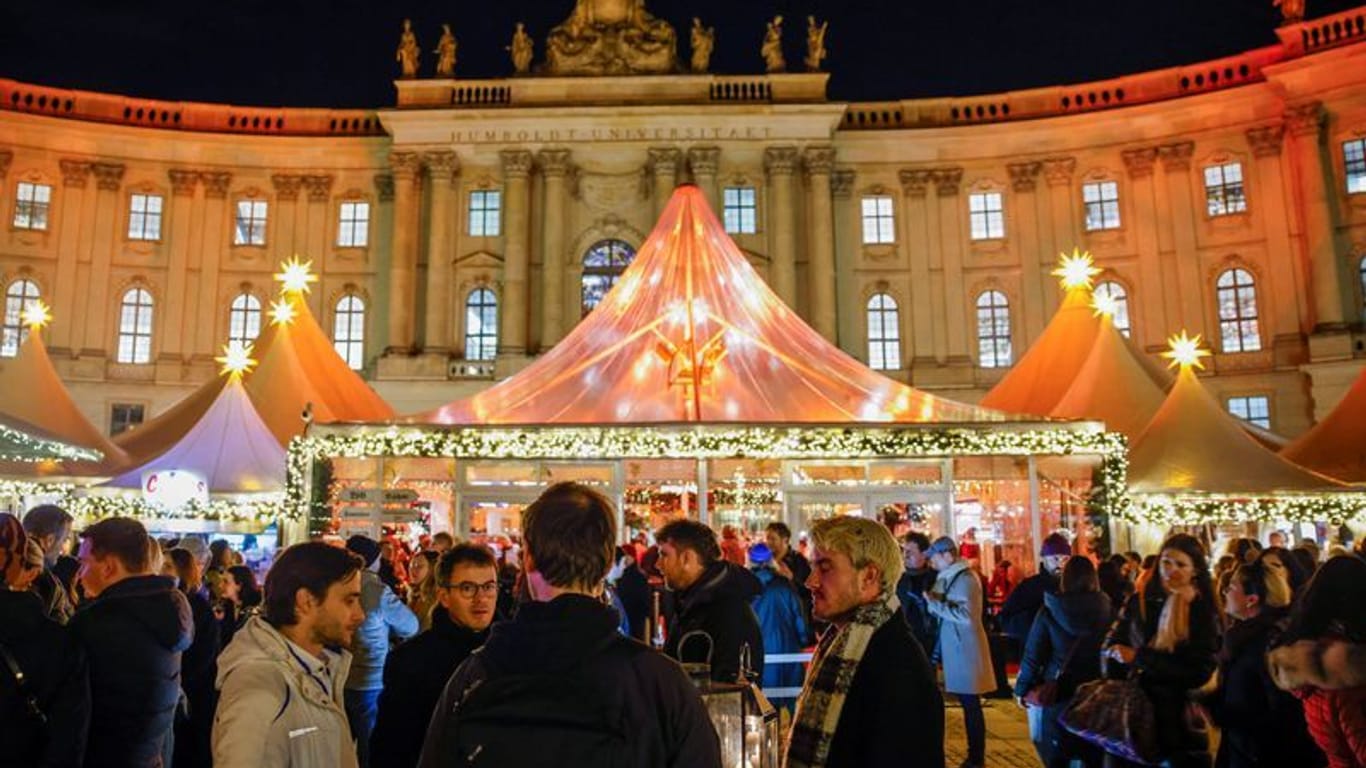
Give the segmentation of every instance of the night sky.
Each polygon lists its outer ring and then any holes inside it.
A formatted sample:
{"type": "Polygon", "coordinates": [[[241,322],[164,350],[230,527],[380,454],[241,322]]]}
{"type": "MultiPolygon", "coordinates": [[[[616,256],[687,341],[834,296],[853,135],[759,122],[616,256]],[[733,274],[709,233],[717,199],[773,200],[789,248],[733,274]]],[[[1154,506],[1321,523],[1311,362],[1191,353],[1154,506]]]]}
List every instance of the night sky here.
{"type": "MultiPolygon", "coordinates": [[[[27,82],[155,98],[271,106],[385,107],[394,102],[395,53],[402,18],[411,16],[423,50],[422,73],[430,74],[441,22],[451,22],[460,45],[458,77],[499,77],[512,72],[505,46],[516,20],[524,20],[537,43],[536,62],[541,62],[546,32],[570,13],[574,0],[494,0],[490,2],[410,0],[191,0],[3,0],[0,4],[0,76],[27,82]]],[[[784,14],[788,66],[801,66],[807,14],[831,20],[827,41],[832,100],[867,100],[974,94],[1085,81],[1214,58],[1274,43],[1279,13],[1269,0],[1012,0],[930,2],[923,0],[650,0],[647,9],[674,24],[680,39],[680,60],[687,62],[687,32],[692,15],[717,28],[714,73],[755,73],[763,70],[758,51],[767,17],[784,14]]],[[[1364,0],[1308,0],[1310,18],[1357,6],[1364,0]]]]}

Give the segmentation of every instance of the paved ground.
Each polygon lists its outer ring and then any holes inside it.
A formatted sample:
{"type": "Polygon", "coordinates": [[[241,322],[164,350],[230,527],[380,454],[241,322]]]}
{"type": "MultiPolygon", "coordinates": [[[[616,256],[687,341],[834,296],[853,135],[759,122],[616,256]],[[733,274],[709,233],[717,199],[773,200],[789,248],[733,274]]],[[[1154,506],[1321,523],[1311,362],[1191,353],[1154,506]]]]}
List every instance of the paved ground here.
{"type": "MultiPolygon", "coordinates": [[[[1041,764],[1029,738],[1025,713],[1012,700],[1000,699],[983,701],[987,735],[987,754],[986,765],[990,768],[1038,768],[1041,764]]],[[[955,704],[946,708],[946,768],[956,768],[966,757],[966,744],[961,710],[955,704]]]]}

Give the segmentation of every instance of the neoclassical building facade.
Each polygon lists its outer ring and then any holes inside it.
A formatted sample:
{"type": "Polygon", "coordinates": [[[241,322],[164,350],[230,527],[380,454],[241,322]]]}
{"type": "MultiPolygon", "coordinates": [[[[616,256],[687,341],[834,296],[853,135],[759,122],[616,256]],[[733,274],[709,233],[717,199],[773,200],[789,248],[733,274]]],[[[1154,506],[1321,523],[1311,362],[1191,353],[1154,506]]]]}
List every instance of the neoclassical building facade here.
{"type": "Polygon", "coordinates": [[[1208,381],[1233,412],[1294,436],[1333,406],[1366,357],[1366,14],[1364,9],[1278,28],[1279,44],[1223,59],[1098,82],[974,97],[861,103],[831,101],[823,72],[728,76],[689,72],[608,74],[543,68],[501,80],[417,77],[398,80],[396,106],[374,110],[271,109],[150,100],[0,81],[0,283],[6,302],[0,364],[18,348],[20,307],[39,296],[54,308],[47,341],[58,368],[89,418],[115,432],[156,414],[215,373],[213,358],[229,339],[251,340],[267,320],[278,264],[297,253],[321,275],[308,301],[342,353],[400,413],[424,410],[480,389],[517,370],[571,331],[633,257],[677,183],[696,182],[761,274],[811,325],[853,356],[917,386],[971,402],[992,386],[1039,334],[1060,300],[1051,271],[1061,251],[1088,250],[1103,270],[1100,290],[1120,300],[1120,325],[1149,353],[1182,328],[1203,334],[1214,352],[1208,381]]]}

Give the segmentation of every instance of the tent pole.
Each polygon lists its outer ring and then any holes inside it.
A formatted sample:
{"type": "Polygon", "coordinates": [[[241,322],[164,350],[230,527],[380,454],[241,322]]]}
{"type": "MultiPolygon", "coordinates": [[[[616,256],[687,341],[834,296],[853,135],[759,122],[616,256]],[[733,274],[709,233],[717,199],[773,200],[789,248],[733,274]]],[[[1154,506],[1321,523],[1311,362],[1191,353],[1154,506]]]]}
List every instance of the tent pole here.
{"type": "Polygon", "coordinates": [[[707,494],[709,481],[708,460],[699,458],[697,462],[696,474],[698,519],[703,524],[710,525],[710,513],[707,494]]]}
{"type": "Polygon", "coordinates": [[[1029,497],[1032,541],[1028,550],[1032,561],[1035,553],[1039,550],[1042,539],[1041,531],[1042,527],[1040,503],[1038,471],[1036,457],[1031,454],[1028,458],[1027,463],[1029,479],[1029,497]]]}

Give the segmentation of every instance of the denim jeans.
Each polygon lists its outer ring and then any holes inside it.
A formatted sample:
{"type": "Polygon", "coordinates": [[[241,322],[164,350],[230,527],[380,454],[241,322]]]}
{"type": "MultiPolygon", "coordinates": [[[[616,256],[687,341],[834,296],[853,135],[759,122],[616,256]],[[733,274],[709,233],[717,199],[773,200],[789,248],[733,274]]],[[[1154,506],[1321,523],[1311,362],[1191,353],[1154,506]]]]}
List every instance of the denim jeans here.
{"type": "Polygon", "coordinates": [[[358,691],[346,689],[344,693],[344,703],[349,725],[356,742],[356,749],[359,768],[369,768],[369,742],[376,723],[380,690],[366,691],[358,691]]]}

